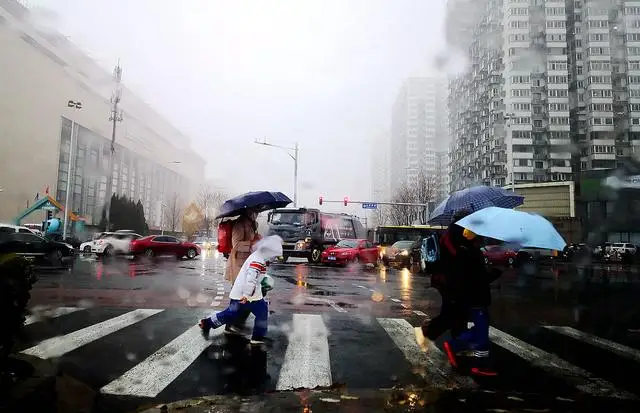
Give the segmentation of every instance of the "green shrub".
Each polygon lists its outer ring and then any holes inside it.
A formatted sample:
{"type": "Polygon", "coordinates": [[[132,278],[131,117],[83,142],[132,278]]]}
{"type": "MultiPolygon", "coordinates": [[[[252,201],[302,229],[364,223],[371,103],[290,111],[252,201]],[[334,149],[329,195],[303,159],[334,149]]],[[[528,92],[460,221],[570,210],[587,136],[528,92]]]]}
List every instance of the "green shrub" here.
{"type": "Polygon", "coordinates": [[[0,255],[0,313],[3,321],[2,330],[2,334],[0,334],[0,372],[4,369],[5,363],[24,324],[31,289],[35,281],[35,277],[33,273],[31,264],[25,259],[14,254],[0,255]]]}

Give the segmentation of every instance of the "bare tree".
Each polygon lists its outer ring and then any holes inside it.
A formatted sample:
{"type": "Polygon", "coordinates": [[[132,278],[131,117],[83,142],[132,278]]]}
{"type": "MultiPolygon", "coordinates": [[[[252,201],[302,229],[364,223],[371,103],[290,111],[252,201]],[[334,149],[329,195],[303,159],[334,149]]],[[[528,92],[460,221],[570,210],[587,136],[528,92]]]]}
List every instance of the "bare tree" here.
{"type": "MultiPolygon", "coordinates": [[[[409,185],[406,184],[397,189],[392,199],[392,202],[401,203],[428,204],[436,200],[438,192],[438,185],[437,178],[429,175],[422,169],[418,174],[417,179],[409,185]]],[[[428,208],[424,206],[391,205],[389,209],[389,219],[395,225],[411,225],[417,222],[423,225],[427,224],[428,218],[427,213],[428,208]]]]}
{"type": "MultiPolygon", "coordinates": [[[[436,176],[428,175],[424,169],[421,169],[418,174],[415,187],[413,187],[415,203],[428,204],[435,201],[438,195],[438,181],[436,176]]],[[[426,225],[428,220],[427,211],[428,213],[428,207],[416,207],[419,221],[422,225],[426,225]]]]}
{"type": "MultiPolygon", "coordinates": [[[[416,214],[415,207],[402,205],[391,205],[389,209],[389,216],[390,222],[394,225],[412,225],[416,218],[416,214]]],[[[413,189],[406,185],[403,185],[397,189],[392,199],[392,202],[397,203],[415,203],[413,189]]]]}
{"type": "Polygon", "coordinates": [[[167,225],[171,232],[176,232],[180,228],[182,219],[183,209],[183,203],[178,193],[174,192],[167,201],[166,207],[164,210],[165,217],[164,218],[167,225]]]}
{"type": "Polygon", "coordinates": [[[218,190],[208,183],[204,183],[200,188],[197,196],[196,203],[201,210],[203,215],[202,225],[207,237],[211,237],[211,232],[215,223],[215,217],[219,211],[220,207],[227,197],[224,193],[218,190]]]}
{"type": "Polygon", "coordinates": [[[378,206],[374,213],[374,219],[376,223],[377,226],[383,226],[387,225],[390,221],[390,210],[388,206],[386,205],[378,205],[378,206]]]}

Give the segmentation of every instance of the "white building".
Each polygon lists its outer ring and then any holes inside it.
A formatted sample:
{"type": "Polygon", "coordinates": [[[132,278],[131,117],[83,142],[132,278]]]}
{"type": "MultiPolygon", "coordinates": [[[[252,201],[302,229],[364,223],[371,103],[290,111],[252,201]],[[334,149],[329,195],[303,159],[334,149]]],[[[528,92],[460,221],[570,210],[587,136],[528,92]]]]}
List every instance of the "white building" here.
{"type": "Polygon", "coordinates": [[[453,190],[476,184],[496,185],[571,180],[581,170],[612,168],[637,152],[640,139],[640,2],[619,0],[548,0],[544,1],[516,0],[451,0],[448,5],[448,44],[466,53],[470,62],[466,72],[450,80],[449,102],[452,143],[450,150],[451,185],[453,190]]]}
{"type": "MultiPolygon", "coordinates": [[[[86,218],[89,224],[98,224],[105,203],[112,130],[109,120],[111,109],[110,98],[115,86],[110,73],[102,69],[63,36],[41,32],[27,22],[28,11],[14,0],[1,0],[0,5],[0,47],[3,62],[0,66],[0,132],[0,161],[3,165],[0,180],[0,221],[10,221],[38,196],[43,196],[47,187],[51,196],[65,203],[72,125],[73,129],[71,200],[71,210],[86,218]],[[67,107],[70,100],[83,103],[81,109],[67,107]]],[[[123,86],[121,106],[123,119],[117,126],[113,175],[113,191],[142,202],[150,227],[157,227],[160,223],[160,206],[175,191],[185,200],[194,199],[197,185],[204,179],[205,160],[192,150],[190,140],[129,90],[123,86]]]]}
{"type": "Polygon", "coordinates": [[[390,169],[391,194],[399,185],[415,183],[421,170],[429,176],[437,177],[438,173],[447,173],[437,169],[436,154],[439,150],[446,150],[449,140],[446,125],[446,83],[443,78],[435,77],[409,78],[401,88],[394,104],[392,118],[390,169]]]}

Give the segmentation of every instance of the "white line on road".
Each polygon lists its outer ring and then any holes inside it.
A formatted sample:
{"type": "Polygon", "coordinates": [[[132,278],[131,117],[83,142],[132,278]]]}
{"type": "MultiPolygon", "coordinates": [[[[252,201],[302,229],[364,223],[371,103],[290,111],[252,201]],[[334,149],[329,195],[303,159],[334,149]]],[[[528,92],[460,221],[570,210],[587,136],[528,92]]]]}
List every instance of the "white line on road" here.
{"type": "Polygon", "coordinates": [[[215,295],[214,300],[222,300],[223,296],[219,295],[217,296],[216,297],[215,295]]]}
{"type": "Polygon", "coordinates": [[[618,390],[610,383],[593,375],[587,371],[571,364],[553,354],[544,351],[495,328],[490,326],[489,336],[492,342],[529,362],[530,364],[566,381],[582,392],[594,395],[627,399],[635,399],[635,396],[625,391],[618,390]]]}
{"type": "Polygon", "coordinates": [[[211,304],[212,307],[216,307],[220,305],[222,303],[219,301],[212,301],[211,304]]]}
{"type": "Polygon", "coordinates": [[[32,309],[33,314],[26,317],[25,325],[29,325],[38,322],[43,321],[49,318],[54,318],[73,313],[73,312],[86,309],[82,307],[59,307],[52,309],[42,309],[36,308],[32,309]]]}
{"type": "Polygon", "coordinates": [[[321,316],[309,314],[293,314],[292,330],[289,336],[289,341],[275,390],[285,390],[301,388],[314,388],[318,386],[330,386],[332,382],[328,341],[328,332],[321,316]]]}
{"type": "Polygon", "coordinates": [[[366,289],[367,287],[361,285],[357,285],[355,286],[362,289],[366,289]]]}
{"type": "Polygon", "coordinates": [[[337,305],[333,300],[317,297],[308,297],[305,299],[312,301],[316,301],[325,303],[330,306],[335,310],[341,313],[345,313],[348,311],[347,310],[337,305]]]}
{"type": "Polygon", "coordinates": [[[426,313],[423,312],[419,310],[414,310],[413,313],[419,316],[426,316],[426,313]]]}
{"type": "Polygon", "coordinates": [[[398,303],[402,302],[401,301],[401,300],[395,298],[391,298],[391,301],[398,303]]]}
{"type": "MultiPolygon", "coordinates": [[[[195,361],[210,344],[208,340],[203,339],[199,326],[193,326],[185,332],[125,373],[121,376],[100,389],[101,393],[106,394],[123,395],[143,397],[155,397],[161,392],[195,361]]],[[[223,329],[211,330],[211,336],[223,334],[223,329]]]]}
{"type": "Polygon", "coordinates": [[[416,335],[421,328],[414,328],[410,323],[403,319],[385,318],[378,318],[377,320],[403,354],[409,363],[416,368],[418,373],[427,380],[435,387],[444,388],[449,389],[453,387],[463,387],[468,388],[476,386],[470,378],[459,375],[452,370],[446,357],[447,356],[430,341],[425,352],[417,342],[416,335]]]}
{"type": "Polygon", "coordinates": [[[55,337],[42,341],[37,345],[22,351],[22,353],[46,359],[58,357],[85,345],[108,335],[138,322],[163,311],[162,309],[137,309],[127,313],[73,332],[62,336],[55,337]]]}
{"type": "Polygon", "coordinates": [[[584,342],[591,345],[610,351],[620,356],[631,359],[637,362],[640,362],[640,351],[636,349],[617,343],[610,341],[588,333],[583,332],[573,328],[564,326],[544,326],[545,328],[550,330],[584,342]]]}

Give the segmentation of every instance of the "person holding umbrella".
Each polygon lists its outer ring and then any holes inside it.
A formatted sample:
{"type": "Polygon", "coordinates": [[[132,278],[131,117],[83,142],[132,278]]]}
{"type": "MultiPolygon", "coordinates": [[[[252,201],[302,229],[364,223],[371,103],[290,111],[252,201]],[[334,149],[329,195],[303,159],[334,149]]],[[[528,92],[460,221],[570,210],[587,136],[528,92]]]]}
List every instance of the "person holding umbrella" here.
{"type": "MultiPolygon", "coordinates": [[[[234,220],[232,225],[231,244],[232,248],[228,258],[225,270],[225,279],[233,285],[242,267],[252,251],[252,246],[263,237],[257,232],[258,226],[257,220],[258,212],[254,209],[245,209],[238,219],[234,220]]],[[[251,312],[240,310],[235,320],[225,325],[225,333],[236,334],[242,334],[242,331],[251,312]]]]}
{"type": "MultiPolygon", "coordinates": [[[[257,191],[243,194],[225,201],[216,217],[218,219],[237,217],[231,224],[230,237],[230,251],[228,251],[228,259],[225,270],[225,277],[233,286],[241,269],[252,252],[254,244],[262,238],[258,233],[258,227],[257,218],[260,212],[271,209],[284,207],[292,202],[287,196],[280,192],[257,191]]],[[[245,308],[242,308],[234,314],[236,318],[226,323],[225,328],[225,333],[232,334],[243,334],[243,328],[251,312],[245,308]]]]}
{"type": "Polygon", "coordinates": [[[488,351],[488,335],[486,343],[482,342],[476,350],[471,352],[469,346],[462,345],[470,340],[466,335],[473,334],[476,342],[480,342],[482,334],[477,331],[485,326],[488,334],[488,315],[486,310],[491,300],[490,283],[501,275],[499,270],[487,271],[481,249],[481,240],[472,232],[457,224],[459,220],[469,215],[472,211],[465,209],[455,212],[447,231],[440,240],[440,256],[433,268],[432,283],[442,296],[441,313],[427,324],[422,326],[423,335],[426,339],[434,341],[447,330],[451,330],[452,340],[444,343],[444,348],[451,364],[455,367],[459,367],[458,356],[462,355],[471,356],[471,373],[475,375],[496,375],[487,367],[488,351]],[[477,328],[469,331],[466,327],[468,321],[472,321],[477,328]]]}

